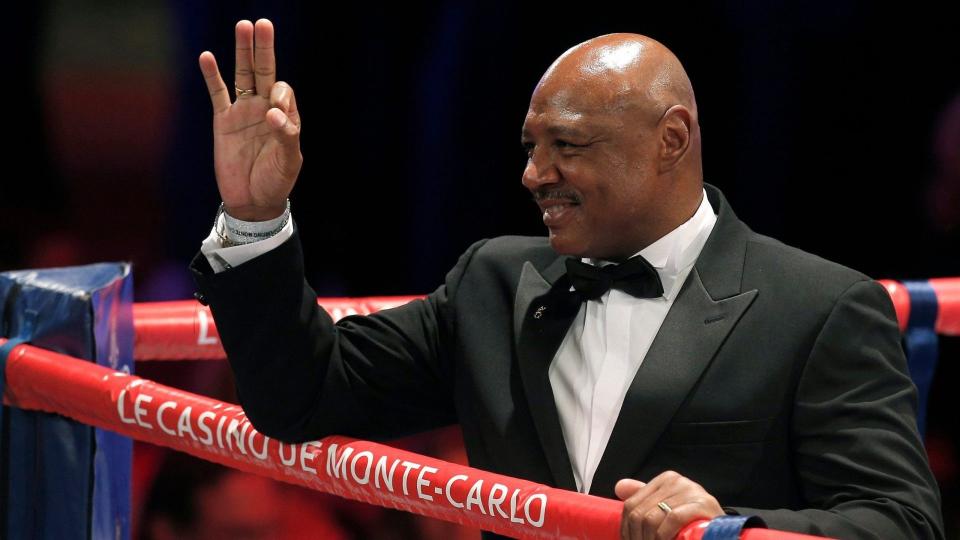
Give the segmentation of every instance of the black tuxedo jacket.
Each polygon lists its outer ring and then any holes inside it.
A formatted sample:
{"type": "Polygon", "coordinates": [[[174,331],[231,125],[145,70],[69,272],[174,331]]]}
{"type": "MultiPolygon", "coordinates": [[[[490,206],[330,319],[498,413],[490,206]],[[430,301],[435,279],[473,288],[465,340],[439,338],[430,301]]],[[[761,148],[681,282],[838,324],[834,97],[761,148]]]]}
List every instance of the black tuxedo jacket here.
{"type": "MultiPolygon", "coordinates": [[[[883,288],[863,275],[752,232],[734,214],[718,189],[707,186],[708,198],[718,214],[717,223],[631,385],[593,481],[592,494],[614,498],[613,485],[625,476],[646,480],[672,469],[698,482],[732,512],[759,515],[773,528],[848,538],[942,538],[939,498],[915,424],[915,390],[909,378],[891,301],[883,288]]],[[[423,300],[368,316],[347,317],[336,324],[317,306],[315,293],[304,280],[300,240],[297,234],[275,250],[216,275],[199,253],[191,265],[201,294],[210,305],[236,377],[239,398],[254,427],[273,438],[297,442],[336,433],[363,438],[387,439],[451,423],[461,424],[471,466],[568,489],[575,486],[547,369],[580,305],[570,293],[564,263],[543,238],[503,237],[478,242],[467,250],[439,288],[423,300]]]]}

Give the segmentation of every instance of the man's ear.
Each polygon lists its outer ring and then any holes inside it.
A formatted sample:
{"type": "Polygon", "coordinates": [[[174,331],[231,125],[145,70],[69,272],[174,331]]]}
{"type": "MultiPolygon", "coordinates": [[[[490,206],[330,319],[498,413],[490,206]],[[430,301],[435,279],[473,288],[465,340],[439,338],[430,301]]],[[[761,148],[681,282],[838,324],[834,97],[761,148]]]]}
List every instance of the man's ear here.
{"type": "Polygon", "coordinates": [[[660,163],[660,173],[667,172],[675,168],[686,154],[690,146],[691,136],[692,115],[688,109],[682,105],[674,105],[666,111],[661,120],[660,163]]]}

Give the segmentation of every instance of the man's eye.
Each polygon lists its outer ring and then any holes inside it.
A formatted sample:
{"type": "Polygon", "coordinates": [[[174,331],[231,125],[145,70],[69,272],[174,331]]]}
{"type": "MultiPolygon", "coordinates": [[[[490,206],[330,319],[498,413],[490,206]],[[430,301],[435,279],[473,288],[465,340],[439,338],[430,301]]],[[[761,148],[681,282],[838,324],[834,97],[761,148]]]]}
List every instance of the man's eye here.
{"type": "Polygon", "coordinates": [[[555,145],[559,148],[572,148],[574,149],[579,148],[583,148],[587,145],[581,145],[572,143],[568,141],[562,140],[556,140],[555,145]]]}
{"type": "Polygon", "coordinates": [[[535,146],[533,143],[523,143],[522,146],[528,158],[532,158],[535,146]]]}

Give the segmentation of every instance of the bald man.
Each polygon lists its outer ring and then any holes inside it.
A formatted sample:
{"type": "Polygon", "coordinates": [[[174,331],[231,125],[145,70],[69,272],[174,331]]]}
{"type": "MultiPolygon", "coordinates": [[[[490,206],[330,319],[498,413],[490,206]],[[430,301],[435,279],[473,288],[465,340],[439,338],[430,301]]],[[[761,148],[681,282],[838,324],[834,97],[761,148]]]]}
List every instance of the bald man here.
{"type": "Polygon", "coordinates": [[[630,33],[601,36],[570,49],[552,64],[535,88],[521,134],[529,158],[521,179],[540,207],[549,238],[503,237],[475,242],[427,299],[365,317],[349,317],[335,324],[316,304],[316,295],[304,279],[300,239],[286,201],[300,168],[300,120],[291,86],[274,80],[273,25],[265,20],[237,24],[236,100],[232,102],[209,51],[199,57],[214,107],[215,166],[224,209],[192,265],[202,300],[211,306],[249,419],[260,432],[286,441],[304,441],[335,433],[384,440],[456,422],[461,425],[471,466],[560,487],[624,500],[623,538],[671,538],[689,520],[732,514],[758,516],[773,528],[848,538],[941,538],[938,496],[915,425],[915,390],[909,379],[890,300],[882,288],[866,276],[756,234],[737,218],[719,190],[703,182],[696,102],[690,82],[677,58],[657,41],[630,33]]]}

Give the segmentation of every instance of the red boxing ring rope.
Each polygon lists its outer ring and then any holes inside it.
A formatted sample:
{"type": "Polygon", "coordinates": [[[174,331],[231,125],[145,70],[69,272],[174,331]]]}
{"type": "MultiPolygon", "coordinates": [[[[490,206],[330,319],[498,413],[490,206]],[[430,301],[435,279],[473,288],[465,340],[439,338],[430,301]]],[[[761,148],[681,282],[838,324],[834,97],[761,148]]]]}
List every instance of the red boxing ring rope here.
{"type": "MultiPolygon", "coordinates": [[[[135,303],[133,308],[135,331],[135,342],[134,359],[139,360],[225,359],[210,309],[194,300],[183,301],[135,303]]],[[[939,308],[936,329],[937,333],[945,335],[960,335],[960,278],[935,278],[928,281],[937,293],[939,308]]],[[[423,296],[398,296],[393,297],[343,298],[319,298],[318,301],[334,320],[353,314],[366,314],[407,303],[423,296]]],[[[910,299],[905,287],[897,281],[881,280],[893,300],[901,330],[906,328],[910,310],[910,299]]]]}
{"type": "MultiPolygon", "coordinates": [[[[622,502],[571,492],[446,462],[370,442],[338,436],[297,444],[285,444],[256,432],[239,407],[183,391],[77,359],[23,344],[14,348],[7,359],[5,404],[61,414],[79,421],[184,452],[231,467],[367,503],[399,509],[520,538],[555,538],[618,539],[622,502]]],[[[751,540],[815,538],[808,536],[761,529],[746,529],[740,538],[751,540]]],[[[694,522],[677,535],[682,540],[700,540],[706,522],[694,522]]]]}
{"type": "MultiPolygon", "coordinates": [[[[226,355],[221,346],[210,309],[194,300],[136,303],[133,307],[135,338],[134,360],[208,360],[225,359],[226,355]]],[[[381,310],[401,305],[423,296],[397,296],[391,297],[343,298],[318,298],[318,301],[334,320],[353,314],[365,315],[381,310]]]]}
{"type": "MultiPolygon", "coordinates": [[[[938,313],[935,330],[938,334],[954,336],[960,335],[960,276],[951,278],[932,278],[927,281],[937,296],[938,308],[938,313]]],[[[881,284],[885,286],[893,301],[901,331],[906,330],[910,314],[910,298],[905,286],[897,281],[889,280],[880,280],[881,284]]]]}

